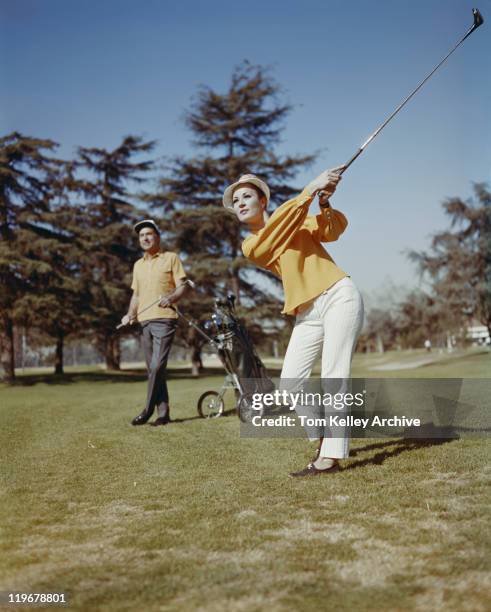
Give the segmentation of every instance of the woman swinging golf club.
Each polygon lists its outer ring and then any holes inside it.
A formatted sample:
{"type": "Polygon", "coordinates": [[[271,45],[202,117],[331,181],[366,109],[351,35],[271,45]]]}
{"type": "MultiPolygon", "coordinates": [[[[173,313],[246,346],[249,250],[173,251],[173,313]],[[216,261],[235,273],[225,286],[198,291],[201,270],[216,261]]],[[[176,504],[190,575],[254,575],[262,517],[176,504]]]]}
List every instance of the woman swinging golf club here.
{"type": "MultiPolygon", "coordinates": [[[[353,352],[363,323],[363,302],[360,294],[349,276],[335,264],[321,243],[337,240],[347,226],[347,219],[341,212],[331,208],[328,198],[333,194],[340,180],[344,165],[322,173],[304,188],[300,195],[284,203],[268,217],[266,210],[270,197],[270,191],[266,183],[253,174],[245,175],[225,189],[222,205],[234,211],[239,221],[246,224],[251,231],[242,244],[244,255],[257,265],[270,271],[282,279],[285,298],[283,313],[296,315],[296,321],[284,360],[281,378],[303,380],[309,377],[318,354],[322,350],[321,379],[349,379],[353,352]],[[308,215],[308,209],[317,193],[319,197],[320,212],[317,216],[308,215]]],[[[338,469],[338,459],[347,458],[349,451],[349,439],[345,437],[321,437],[316,457],[302,470],[290,476],[309,476],[328,473],[338,469]]]]}

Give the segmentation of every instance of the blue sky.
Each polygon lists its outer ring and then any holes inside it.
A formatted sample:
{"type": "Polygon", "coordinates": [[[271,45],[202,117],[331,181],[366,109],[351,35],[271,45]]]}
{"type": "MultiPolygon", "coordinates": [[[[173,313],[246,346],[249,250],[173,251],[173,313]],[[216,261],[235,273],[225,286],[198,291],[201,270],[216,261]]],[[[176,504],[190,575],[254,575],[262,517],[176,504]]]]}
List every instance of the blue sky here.
{"type": "MultiPolygon", "coordinates": [[[[233,67],[244,59],[272,67],[272,73],[294,108],[287,122],[280,152],[305,153],[323,149],[313,169],[298,175],[299,188],[324,168],[344,162],[471,26],[473,3],[467,0],[317,0],[249,1],[87,0],[75,3],[64,0],[0,0],[0,132],[19,131],[60,141],[62,156],[73,156],[76,146],[116,147],[124,135],[132,133],[160,141],[155,155],[194,154],[189,136],[181,117],[200,83],[224,92],[233,67]]],[[[397,286],[417,286],[419,276],[402,251],[427,247],[433,233],[448,226],[440,202],[448,196],[471,197],[473,181],[491,181],[491,88],[489,65],[491,54],[491,0],[478,0],[485,22],[459,49],[373,143],[345,175],[333,203],[346,214],[351,224],[342,239],[328,248],[339,265],[351,274],[361,290],[372,291],[391,279],[397,286]]]]}

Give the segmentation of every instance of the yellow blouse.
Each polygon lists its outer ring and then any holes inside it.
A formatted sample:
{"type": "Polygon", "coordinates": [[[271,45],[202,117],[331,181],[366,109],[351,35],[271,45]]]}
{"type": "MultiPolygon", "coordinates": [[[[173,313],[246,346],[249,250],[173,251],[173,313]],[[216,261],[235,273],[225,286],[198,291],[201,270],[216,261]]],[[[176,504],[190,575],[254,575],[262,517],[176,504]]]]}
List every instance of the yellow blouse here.
{"type": "Polygon", "coordinates": [[[340,211],[330,208],[324,209],[316,216],[308,215],[308,208],[314,196],[305,188],[300,195],[284,203],[274,211],[263,228],[247,236],[242,245],[243,254],[255,264],[268,270],[282,279],[285,298],[285,303],[282,312],[288,314],[295,314],[306,308],[310,302],[339,280],[347,276],[334,262],[320,243],[337,240],[347,226],[347,219],[340,211]]]}

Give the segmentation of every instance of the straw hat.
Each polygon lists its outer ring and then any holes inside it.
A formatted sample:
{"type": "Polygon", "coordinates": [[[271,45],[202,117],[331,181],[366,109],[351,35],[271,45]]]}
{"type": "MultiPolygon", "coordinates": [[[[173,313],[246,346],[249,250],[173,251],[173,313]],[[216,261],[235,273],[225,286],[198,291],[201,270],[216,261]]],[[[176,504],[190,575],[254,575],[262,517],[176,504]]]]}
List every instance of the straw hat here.
{"type": "Polygon", "coordinates": [[[253,174],[245,174],[240,177],[239,180],[227,187],[225,190],[222,201],[225,208],[233,209],[233,194],[237,187],[244,183],[248,183],[254,185],[263,193],[266,198],[266,204],[269,204],[270,194],[270,190],[266,183],[253,174]]]}

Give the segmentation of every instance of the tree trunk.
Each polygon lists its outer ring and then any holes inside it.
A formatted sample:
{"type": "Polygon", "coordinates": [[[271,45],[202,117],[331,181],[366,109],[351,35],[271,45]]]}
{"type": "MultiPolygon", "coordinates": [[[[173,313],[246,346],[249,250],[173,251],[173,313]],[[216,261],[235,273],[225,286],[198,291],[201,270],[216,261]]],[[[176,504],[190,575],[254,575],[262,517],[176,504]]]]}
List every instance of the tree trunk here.
{"type": "Polygon", "coordinates": [[[14,345],[13,322],[6,316],[1,317],[0,340],[0,361],[4,371],[4,378],[5,382],[12,383],[15,379],[14,354],[14,345]]]}
{"type": "Polygon", "coordinates": [[[384,346],[382,338],[379,333],[378,335],[377,333],[376,340],[377,352],[382,353],[384,353],[384,346]]]}
{"type": "Polygon", "coordinates": [[[197,377],[203,369],[202,358],[202,349],[203,343],[194,328],[190,327],[188,333],[187,341],[191,348],[190,359],[191,360],[192,376],[197,377]]]}
{"type": "Polygon", "coordinates": [[[64,335],[63,331],[59,330],[58,332],[56,345],[55,358],[55,375],[64,375],[63,362],[64,340],[64,335]]]}
{"type": "Polygon", "coordinates": [[[114,369],[119,370],[121,369],[121,348],[120,341],[119,337],[114,337],[112,343],[113,350],[112,351],[113,357],[113,361],[115,365],[114,369]]]}
{"type": "Polygon", "coordinates": [[[234,273],[231,279],[231,285],[232,291],[236,298],[236,304],[240,306],[240,284],[238,275],[238,271],[237,273],[234,273]]]}
{"type": "Polygon", "coordinates": [[[449,333],[451,332],[447,332],[447,337],[446,341],[447,347],[447,352],[453,352],[454,348],[454,342],[451,334],[449,333]]]}
{"type": "Polygon", "coordinates": [[[192,376],[198,377],[203,368],[201,353],[201,347],[193,347],[191,353],[192,376]]]}
{"type": "Polygon", "coordinates": [[[120,370],[120,352],[119,337],[113,336],[107,336],[105,340],[105,356],[106,368],[109,370],[120,370]]]}

